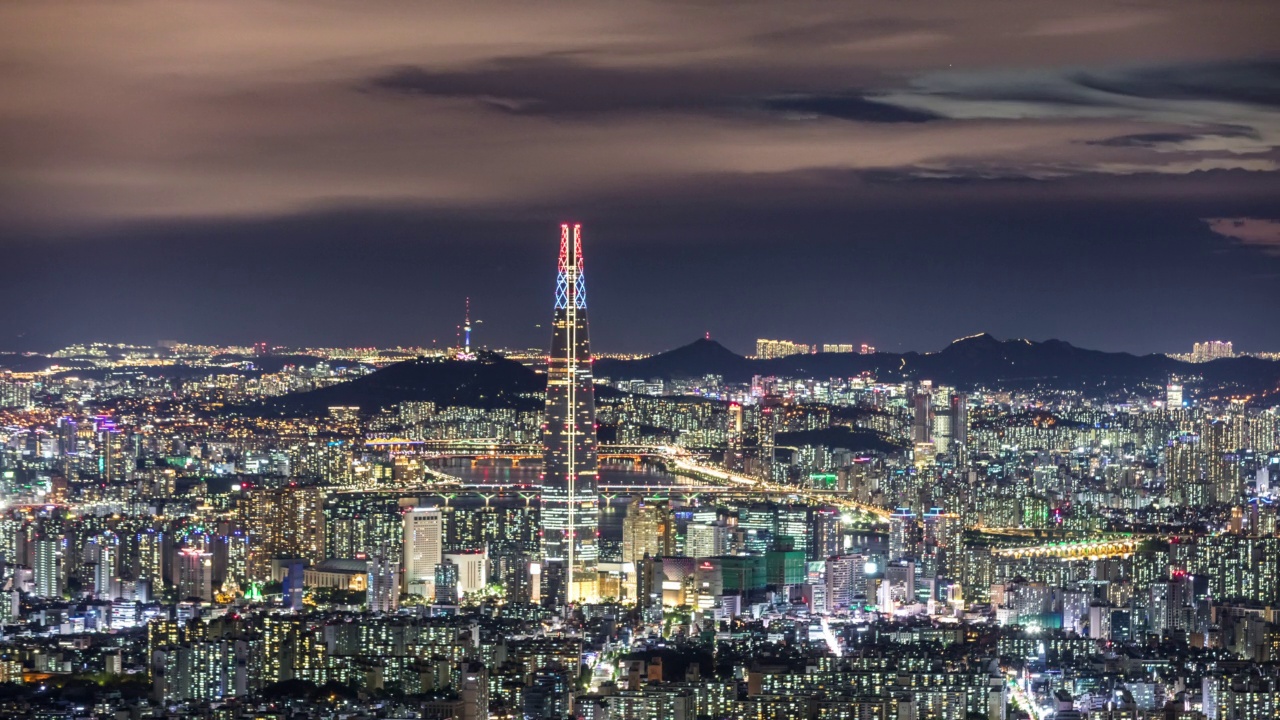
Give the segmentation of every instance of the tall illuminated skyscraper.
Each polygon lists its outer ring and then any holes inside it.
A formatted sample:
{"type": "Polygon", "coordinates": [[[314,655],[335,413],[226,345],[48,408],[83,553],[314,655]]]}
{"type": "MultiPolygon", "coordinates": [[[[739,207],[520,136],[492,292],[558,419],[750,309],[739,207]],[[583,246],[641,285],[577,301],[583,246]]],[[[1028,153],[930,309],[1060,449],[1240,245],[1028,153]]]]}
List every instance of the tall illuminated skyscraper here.
{"type": "Polygon", "coordinates": [[[64,575],[63,571],[65,539],[60,538],[40,537],[35,540],[33,572],[34,587],[31,594],[40,598],[61,598],[64,586],[64,575]]]}
{"type": "Polygon", "coordinates": [[[599,518],[597,447],[593,382],[587,320],[580,225],[562,225],[552,342],[547,365],[546,413],[543,430],[544,472],[542,483],[542,599],[551,607],[596,598],[598,586],[596,572],[598,552],[599,518]]]}
{"type": "Polygon", "coordinates": [[[442,514],[439,508],[414,508],[404,515],[403,565],[404,569],[403,580],[407,594],[433,597],[435,569],[442,559],[444,530],[442,514]]]}

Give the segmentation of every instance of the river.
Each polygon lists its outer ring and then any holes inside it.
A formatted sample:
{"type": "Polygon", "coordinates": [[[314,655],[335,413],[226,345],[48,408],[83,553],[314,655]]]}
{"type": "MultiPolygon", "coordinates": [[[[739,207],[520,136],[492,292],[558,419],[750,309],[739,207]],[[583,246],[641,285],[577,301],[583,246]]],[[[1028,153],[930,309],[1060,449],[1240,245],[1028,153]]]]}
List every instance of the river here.
{"type": "MultiPolygon", "coordinates": [[[[439,469],[468,483],[502,486],[519,485],[536,485],[539,481],[542,470],[540,466],[513,466],[502,464],[472,464],[468,461],[455,464],[442,465],[439,469]]],[[[630,463],[605,463],[600,466],[600,484],[605,485],[652,485],[657,488],[672,485],[676,480],[675,476],[648,465],[634,465],[630,463]]],[[[620,495],[609,500],[607,505],[602,501],[600,524],[600,550],[602,560],[621,560],[622,523],[632,496],[620,495]]]]}

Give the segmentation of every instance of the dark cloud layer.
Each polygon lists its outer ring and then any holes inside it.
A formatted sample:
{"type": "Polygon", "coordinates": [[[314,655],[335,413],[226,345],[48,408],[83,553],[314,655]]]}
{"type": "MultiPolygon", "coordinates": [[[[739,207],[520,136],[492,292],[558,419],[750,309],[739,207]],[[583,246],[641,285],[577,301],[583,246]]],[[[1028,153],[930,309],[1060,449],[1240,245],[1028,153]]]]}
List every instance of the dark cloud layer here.
{"type": "Polygon", "coordinates": [[[1218,101],[1280,107],[1280,61],[1257,61],[1253,62],[1234,62],[1149,68],[1121,75],[1110,75],[1098,73],[1079,73],[1074,80],[1083,87],[1117,95],[1165,100],[1218,101]]]}
{"type": "Polygon", "coordinates": [[[1216,138],[1245,138],[1260,140],[1261,136],[1255,131],[1248,129],[1218,129],[1201,132],[1169,132],[1129,134],[1092,142],[1092,144],[1110,147],[1156,148],[1174,148],[1197,141],[1216,138]]]}
{"type": "Polygon", "coordinates": [[[455,71],[437,71],[416,67],[393,68],[368,80],[368,89],[432,97],[464,99],[503,113],[568,117],[587,117],[629,113],[694,113],[718,116],[748,116],[756,110],[792,117],[817,116],[877,123],[924,122],[940,116],[883,103],[854,91],[819,93],[793,92],[801,87],[821,85],[812,78],[793,77],[761,68],[612,68],[596,66],[572,55],[522,58],[505,58],[481,67],[455,71]],[[766,96],[762,95],[785,91],[790,94],[766,96]]]}
{"type": "Polygon", "coordinates": [[[804,115],[823,116],[865,122],[892,123],[915,123],[941,119],[940,115],[899,107],[854,94],[839,95],[801,95],[766,99],[764,105],[767,109],[804,115]]]}
{"type": "Polygon", "coordinates": [[[702,68],[612,68],[595,66],[572,56],[553,56],[503,58],[476,68],[439,70],[417,67],[398,67],[369,79],[368,88],[424,96],[468,99],[494,110],[516,114],[563,116],[587,116],[634,112],[721,112],[739,102],[735,93],[747,93],[761,82],[753,74],[702,68]]]}

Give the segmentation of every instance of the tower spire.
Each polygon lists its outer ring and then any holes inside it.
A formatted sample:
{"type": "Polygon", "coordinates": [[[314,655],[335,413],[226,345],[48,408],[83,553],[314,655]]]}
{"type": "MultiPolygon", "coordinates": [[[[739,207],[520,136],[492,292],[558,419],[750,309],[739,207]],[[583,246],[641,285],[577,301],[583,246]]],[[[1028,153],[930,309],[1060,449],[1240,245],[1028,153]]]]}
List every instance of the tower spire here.
{"type": "Polygon", "coordinates": [[[594,398],[582,262],[581,225],[562,224],[552,341],[547,361],[546,415],[543,433],[544,463],[542,502],[542,541],[544,600],[554,607],[596,597],[597,540],[599,525],[598,474],[594,398]]]}
{"type": "Polygon", "coordinates": [[[471,332],[470,309],[470,300],[468,295],[465,300],[464,329],[464,353],[469,357],[471,353],[471,332]]]}

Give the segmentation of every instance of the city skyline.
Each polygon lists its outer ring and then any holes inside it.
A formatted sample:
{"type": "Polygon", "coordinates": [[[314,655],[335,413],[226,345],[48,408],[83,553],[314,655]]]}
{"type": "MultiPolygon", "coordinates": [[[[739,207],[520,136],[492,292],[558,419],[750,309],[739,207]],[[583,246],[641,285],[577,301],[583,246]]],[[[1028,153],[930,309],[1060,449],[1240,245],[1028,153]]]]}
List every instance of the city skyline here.
{"type": "Polygon", "coordinates": [[[121,3],[16,3],[0,9],[6,94],[0,104],[5,192],[0,201],[0,286],[26,310],[0,315],[0,347],[26,351],[91,340],[241,342],[265,340],[280,345],[419,345],[452,339],[463,297],[472,297],[477,336],[493,346],[532,347],[546,341],[537,300],[547,292],[539,241],[547,227],[568,220],[592,227],[598,347],[623,353],[672,348],[707,332],[742,352],[758,337],[792,337],[808,342],[866,342],[888,350],[930,350],[975,331],[1135,352],[1169,352],[1217,336],[1254,351],[1279,349],[1280,218],[1277,213],[1280,71],[1273,31],[1280,8],[1258,2],[1022,3],[1014,14],[997,2],[870,6],[805,3],[738,5],[642,3],[585,14],[562,2],[534,9],[498,1],[418,15],[390,2],[281,11],[268,0],[249,0],[235,13],[210,3],[168,4],[134,0],[121,3]]]}
{"type": "MultiPolygon", "coordinates": [[[[453,357],[460,360],[476,359],[478,352],[489,352],[520,357],[547,351],[547,346],[512,347],[482,344],[470,345],[464,337],[463,326],[459,324],[457,341],[452,343],[373,345],[278,345],[267,342],[235,342],[221,343],[165,339],[154,342],[116,342],[100,340],[73,342],[64,346],[39,350],[0,350],[0,356],[85,359],[101,352],[103,357],[132,356],[151,351],[153,359],[165,359],[169,354],[194,349],[219,349],[248,356],[271,356],[295,353],[346,353],[343,358],[354,359],[364,352],[372,357],[380,353],[389,353],[388,357],[408,357],[407,353],[422,353],[428,357],[453,357]]],[[[949,346],[979,337],[988,337],[997,342],[1011,341],[1025,343],[1068,343],[1060,338],[1033,339],[1025,337],[996,337],[987,331],[955,337],[934,348],[914,348],[902,350],[880,348],[868,343],[844,342],[813,342],[811,338],[756,338],[743,353],[726,346],[722,338],[713,338],[709,332],[673,347],[633,352],[591,352],[594,358],[639,359],[678,351],[705,341],[713,342],[740,357],[751,359],[776,359],[798,355],[825,354],[932,354],[949,346]]],[[[1232,340],[1209,339],[1195,342],[1186,347],[1148,353],[1130,353],[1122,350],[1077,346],[1081,349],[1132,356],[1165,356],[1192,362],[1204,362],[1216,359],[1238,357],[1258,357],[1269,359],[1280,357],[1280,352],[1262,349],[1235,349],[1232,340]],[[1226,347],[1226,351],[1210,351],[1211,346],[1226,347]]]]}
{"type": "MultiPolygon", "coordinates": [[[[1280,533],[1279,360],[1239,358],[1232,341],[1198,341],[1184,357],[1135,358],[973,335],[932,356],[876,354],[874,347],[758,338],[756,359],[741,358],[706,339],[663,357],[600,360],[590,354],[582,225],[561,224],[549,350],[510,357],[474,351],[469,301],[454,351],[425,358],[381,353],[368,365],[323,362],[351,356],[341,348],[249,373],[216,347],[172,347],[185,370],[169,374],[171,359],[105,355],[96,347],[69,353],[100,372],[4,371],[0,384],[0,682],[9,683],[0,715],[25,716],[58,707],[77,686],[114,688],[88,714],[108,719],[161,706],[173,717],[251,719],[286,708],[306,720],[335,720],[369,708],[419,720],[624,720],[628,717],[937,720],[1232,720],[1265,716],[1280,703],[1280,533]],[[1134,665],[1117,674],[1099,657],[1134,665]]],[[[261,343],[248,349],[256,366],[272,349],[261,343]]]]}
{"type": "Polygon", "coordinates": [[[475,0],[467,3],[162,0],[11,0],[0,10],[0,454],[0,716],[68,720],[1272,720],[1280,716],[1280,147],[1280,0],[920,0],[916,2],[475,0]]]}

